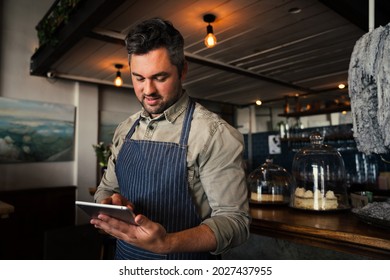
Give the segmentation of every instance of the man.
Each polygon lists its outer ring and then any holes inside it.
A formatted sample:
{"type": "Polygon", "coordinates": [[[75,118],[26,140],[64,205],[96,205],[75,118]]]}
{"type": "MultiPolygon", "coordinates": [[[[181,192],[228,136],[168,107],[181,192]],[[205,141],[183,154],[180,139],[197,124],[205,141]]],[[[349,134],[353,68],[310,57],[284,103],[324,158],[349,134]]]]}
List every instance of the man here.
{"type": "Polygon", "coordinates": [[[182,36],[169,22],[157,18],[141,22],[130,32],[126,39],[131,75],[135,93],[143,108],[140,112],[133,115],[119,125],[113,137],[112,155],[109,161],[108,168],[94,197],[97,202],[121,205],[126,205],[136,212],[135,221],[137,225],[130,225],[105,215],[99,215],[98,219],[92,219],[91,223],[118,239],[116,254],[116,259],[212,259],[233,247],[245,242],[249,235],[249,221],[246,180],[242,162],[243,142],[242,135],[220,118],[192,100],[182,88],[182,84],[187,72],[187,64],[184,57],[184,41],[182,36]]]}

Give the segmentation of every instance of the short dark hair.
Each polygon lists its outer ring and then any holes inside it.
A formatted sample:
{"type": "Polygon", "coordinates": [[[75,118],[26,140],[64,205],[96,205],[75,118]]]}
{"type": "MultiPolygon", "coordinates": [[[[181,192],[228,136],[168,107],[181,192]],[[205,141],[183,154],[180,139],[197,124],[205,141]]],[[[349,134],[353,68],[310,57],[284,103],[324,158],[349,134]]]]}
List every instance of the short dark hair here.
{"type": "Polygon", "coordinates": [[[180,32],[173,26],[171,22],[158,18],[153,18],[141,22],[130,31],[125,39],[126,46],[129,57],[129,63],[132,54],[140,55],[148,53],[150,51],[163,47],[167,49],[168,51],[171,63],[177,67],[179,76],[180,77],[185,63],[184,50],[184,39],[180,32]]]}

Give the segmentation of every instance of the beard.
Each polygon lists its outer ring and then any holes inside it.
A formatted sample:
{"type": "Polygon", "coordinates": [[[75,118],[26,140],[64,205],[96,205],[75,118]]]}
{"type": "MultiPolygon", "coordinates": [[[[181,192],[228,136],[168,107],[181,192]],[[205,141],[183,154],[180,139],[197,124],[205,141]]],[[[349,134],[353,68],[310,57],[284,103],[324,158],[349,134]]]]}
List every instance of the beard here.
{"type": "Polygon", "coordinates": [[[175,97],[168,100],[164,100],[160,95],[156,93],[157,94],[148,95],[147,97],[143,96],[142,100],[140,102],[145,111],[149,113],[152,116],[160,115],[167,109],[175,103],[179,99],[181,95],[176,95],[175,97]],[[152,99],[152,102],[147,101],[152,99]]]}

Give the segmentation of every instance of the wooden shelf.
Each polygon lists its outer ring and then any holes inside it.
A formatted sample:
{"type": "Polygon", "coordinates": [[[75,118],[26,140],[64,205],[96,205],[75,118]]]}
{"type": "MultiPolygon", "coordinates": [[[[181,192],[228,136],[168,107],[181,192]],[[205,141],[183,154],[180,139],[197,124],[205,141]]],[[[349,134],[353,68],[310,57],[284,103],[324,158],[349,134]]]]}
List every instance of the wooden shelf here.
{"type": "MultiPolygon", "coordinates": [[[[340,135],[328,136],[324,139],[324,144],[326,144],[330,141],[340,141],[355,140],[355,139],[352,134],[344,134],[340,135]]],[[[281,138],[281,141],[286,142],[310,142],[310,138],[308,137],[290,137],[288,138],[281,138]]]]}
{"type": "Polygon", "coordinates": [[[307,116],[323,114],[328,114],[338,112],[346,111],[350,111],[352,107],[348,106],[338,106],[336,107],[331,107],[322,109],[314,110],[310,110],[298,112],[287,113],[279,114],[279,116],[284,117],[296,117],[307,116]]]}

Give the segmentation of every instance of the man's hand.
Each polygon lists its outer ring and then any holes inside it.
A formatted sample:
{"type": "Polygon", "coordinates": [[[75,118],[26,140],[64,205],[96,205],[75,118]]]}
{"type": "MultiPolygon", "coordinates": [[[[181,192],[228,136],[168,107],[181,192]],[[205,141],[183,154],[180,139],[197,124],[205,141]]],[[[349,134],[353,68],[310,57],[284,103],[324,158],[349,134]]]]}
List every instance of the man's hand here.
{"type": "MultiPolygon", "coordinates": [[[[173,233],[167,233],[165,228],[160,224],[152,221],[143,215],[136,215],[135,220],[136,225],[128,224],[119,220],[103,214],[99,214],[98,218],[91,219],[90,223],[116,238],[124,241],[138,247],[155,253],[166,254],[178,252],[201,252],[214,251],[217,246],[215,235],[208,226],[202,224],[193,228],[173,233]]],[[[117,193],[101,201],[101,203],[127,206],[134,211],[134,205],[121,195],[117,193]]]]}
{"type": "Polygon", "coordinates": [[[130,202],[124,197],[118,193],[114,193],[113,195],[102,200],[100,203],[105,204],[109,204],[125,206],[129,207],[130,209],[134,211],[134,205],[130,202]]]}
{"type": "Polygon", "coordinates": [[[170,253],[170,247],[167,236],[166,230],[161,225],[150,220],[146,217],[142,215],[137,215],[135,218],[136,225],[130,225],[119,220],[103,214],[100,214],[97,219],[92,219],[91,222],[95,227],[103,230],[107,233],[115,237],[140,248],[157,253],[164,254],[170,253]]]}

